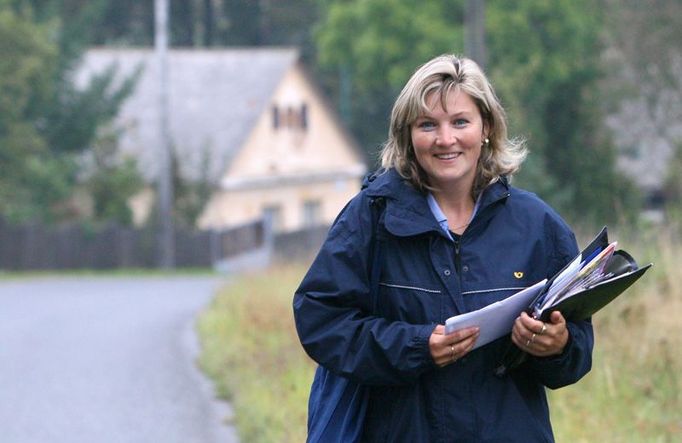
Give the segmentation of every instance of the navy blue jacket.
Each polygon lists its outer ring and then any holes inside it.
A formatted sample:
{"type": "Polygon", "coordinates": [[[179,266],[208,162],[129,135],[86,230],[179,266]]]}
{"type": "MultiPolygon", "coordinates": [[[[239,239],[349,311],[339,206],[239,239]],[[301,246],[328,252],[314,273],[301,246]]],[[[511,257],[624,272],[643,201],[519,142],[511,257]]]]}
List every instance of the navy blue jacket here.
{"type": "Polygon", "coordinates": [[[553,275],[579,253],[573,233],[556,212],[533,194],[510,186],[503,178],[483,192],[478,212],[462,236],[456,241],[449,239],[431,213],[425,196],[399,177],[395,171],[391,170],[377,177],[344,208],[333,225],[319,253],[294,296],[294,311],[297,330],[304,349],[320,365],[370,387],[370,398],[362,442],[553,442],[545,387],[556,388],[576,382],[590,370],[593,336],[591,322],[568,322],[569,342],[560,356],[528,359],[522,366],[501,378],[493,373],[510,341],[508,336],[477,349],[455,363],[438,369],[429,352],[428,340],[436,324],[443,324],[448,317],[481,308],[553,275]],[[379,294],[370,294],[371,241],[375,234],[383,250],[379,294]],[[372,229],[370,201],[380,196],[385,202],[376,230],[372,229]]]}

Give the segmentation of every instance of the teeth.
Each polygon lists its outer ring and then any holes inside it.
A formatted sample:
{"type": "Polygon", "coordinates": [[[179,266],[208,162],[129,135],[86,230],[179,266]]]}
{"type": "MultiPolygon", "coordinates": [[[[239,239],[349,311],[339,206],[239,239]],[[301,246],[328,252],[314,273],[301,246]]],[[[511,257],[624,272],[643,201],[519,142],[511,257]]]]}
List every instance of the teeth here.
{"type": "Polygon", "coordinates": [[[458,156],[460,154],[456,153],[446,153],[444,154],[437,154],[436,156],[437,158],[447,160],[452,159],[458,156]]]}

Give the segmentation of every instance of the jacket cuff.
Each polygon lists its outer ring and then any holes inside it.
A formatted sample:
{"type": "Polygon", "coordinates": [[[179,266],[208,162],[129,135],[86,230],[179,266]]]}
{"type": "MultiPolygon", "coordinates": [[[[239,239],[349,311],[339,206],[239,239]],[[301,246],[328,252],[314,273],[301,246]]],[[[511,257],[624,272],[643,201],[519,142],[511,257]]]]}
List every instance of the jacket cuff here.
{"type": "Polygon", "coordinates": [[[571,350],[574,345],[572,336],[573,336],[569,328],[569,334],[567,342],[563,349],[561,353],[556,355],[545,357],[532,357],[537,361],[542,368],[551,366],[556,367],[560,367],[566,364],[570,358],[571,354],[571,350]]]}
{"type": "Polygon", "coordinates": [[[421,354],[419,357],[420,361],[427,363],[428,368],[435,367],[436,365],[431,354],[429,343],[430,337],[436,327],[435,323],[421,326],[418,330],[417,335],[413,338],[413,342],[416,348],[420,350],[421,354]]]}

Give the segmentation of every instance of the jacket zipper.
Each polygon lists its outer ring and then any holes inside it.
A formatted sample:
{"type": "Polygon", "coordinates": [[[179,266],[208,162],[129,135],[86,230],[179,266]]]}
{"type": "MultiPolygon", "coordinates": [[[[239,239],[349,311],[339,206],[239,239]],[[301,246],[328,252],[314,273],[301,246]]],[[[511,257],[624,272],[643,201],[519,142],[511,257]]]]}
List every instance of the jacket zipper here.
{"type": "Polygon", "coordinates": [[[460,248],[460,244],[461,236],[454,239],[455,255],[455,269],[461,284],[461,263],[460,248]]]}
{"type": "Polygon", "coordinates": [[[474,217],[474,218],[471,222],[470,226],[466,228],[458,238],[454,239],[455,255],[455,269],[459,280],[460,288],[462,284],[461,263],[461,253],[460,243],[466,232],[471,225],[473,225],[478,215],[483,211],[497,203],[509,197],[510,192],[505,192],[501,197],[495,200],[489,204],[484,208],[479,209],[478,213],[474,217]]]}
{"type": "Polygon", "coordinates": [[[457,278],[459,282],[460,291],[461,290],[462,284],[462,258],[459,252],[460,248],[460,244],[459,243],[462,238],[460,235],[455,241],[455,271],[457,274],[457,278]]]}

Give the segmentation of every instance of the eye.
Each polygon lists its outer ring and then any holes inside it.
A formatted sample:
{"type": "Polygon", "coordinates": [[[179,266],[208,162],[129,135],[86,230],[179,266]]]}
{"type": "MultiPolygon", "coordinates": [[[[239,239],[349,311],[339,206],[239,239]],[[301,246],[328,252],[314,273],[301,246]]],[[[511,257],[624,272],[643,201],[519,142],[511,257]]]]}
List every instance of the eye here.
{"type": "Polygon", "coordinates": [[[469,122],[468,120],[462,118],[458,118],[452,121],[453,126],[458,127],[462,127],[466,126],[469,122]]]}
{"type": "Polygon", "coordinates": [[[429,120],[423,120],[417,122],[417,128],[424,130],[431,130],[435,128],[435,123],[429,120]]]}

